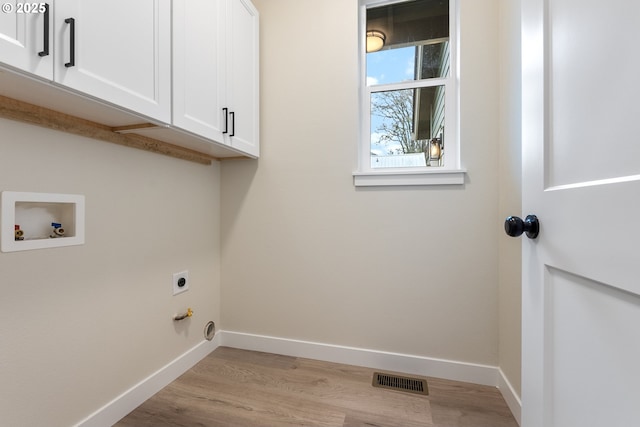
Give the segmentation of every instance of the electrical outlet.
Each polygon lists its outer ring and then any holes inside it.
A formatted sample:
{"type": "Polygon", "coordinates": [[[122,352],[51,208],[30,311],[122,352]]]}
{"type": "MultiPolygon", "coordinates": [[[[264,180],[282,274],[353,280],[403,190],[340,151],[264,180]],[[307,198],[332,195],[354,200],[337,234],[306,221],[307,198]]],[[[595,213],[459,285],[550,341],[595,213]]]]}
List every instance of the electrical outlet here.
{"type": "Polygon", "coordinates": [[[173,287],[173,295],[176,295],[186,291],[189,289],[188,271],[182,271],[184,272],[174,273],[173,275],[173,279],[172,283],[173,287]]]}

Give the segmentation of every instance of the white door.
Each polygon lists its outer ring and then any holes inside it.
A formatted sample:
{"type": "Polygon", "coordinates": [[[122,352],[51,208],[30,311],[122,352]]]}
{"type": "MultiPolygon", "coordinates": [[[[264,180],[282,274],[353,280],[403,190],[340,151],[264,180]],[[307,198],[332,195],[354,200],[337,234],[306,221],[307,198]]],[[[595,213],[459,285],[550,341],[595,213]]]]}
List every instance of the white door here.
{"type": "Polygon", "coordinates": [[[536,240],[523,238],[523,352],[522,427],[628,427],[640,425],[640,209],[640,56],[637,45],[640,35],[640,2],[624,0],[524,0],[523,6],[523,214],[536,214],[540,221],[540,234],[536,240]]]}
{"type": "Polygon", "coordinates": [[[171,119],[171,0],[111,0],[107,2],[100,0],[57,0],[55,6],[55,58],[54,78],[56,82],[95,97],[168,123],[171,119]]]}
{"type": "Polygon", "coordinates": [[[0,62],[10,66],[39,76],[49,80],[53,80],[53,32],[51,19],[52,15],[51,3],[28,3],[20,1],[3,1],[0,16],[0,62]]]}

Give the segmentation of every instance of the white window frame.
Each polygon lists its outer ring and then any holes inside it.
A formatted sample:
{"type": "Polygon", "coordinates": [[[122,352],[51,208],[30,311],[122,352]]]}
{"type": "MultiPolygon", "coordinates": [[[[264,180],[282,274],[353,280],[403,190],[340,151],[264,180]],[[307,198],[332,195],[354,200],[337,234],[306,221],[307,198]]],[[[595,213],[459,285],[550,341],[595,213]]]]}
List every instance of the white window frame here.
{"type": "Polygon", "coordinates": [[[460,167],[459,114],[459,63],[458,59],[459,55],[459,17],[458,0],[449,0],[450,14],[450,71],[447,77],[382,85],[367,86],[366,65],[366,12],[369,8],[401,3],[409,0],[359,0],[359,38],[360,118],[360,128],[358,158],[358,170],[353,172],[354,186],[384,186],[464,184],[466,170],[460,167]],[[373,92],[433,86],[445,85],[445,132],[444,136],[445,146],[444,165],[436,167],[371,168],[370,135],[371,105],[370,99],[373,92]]]}

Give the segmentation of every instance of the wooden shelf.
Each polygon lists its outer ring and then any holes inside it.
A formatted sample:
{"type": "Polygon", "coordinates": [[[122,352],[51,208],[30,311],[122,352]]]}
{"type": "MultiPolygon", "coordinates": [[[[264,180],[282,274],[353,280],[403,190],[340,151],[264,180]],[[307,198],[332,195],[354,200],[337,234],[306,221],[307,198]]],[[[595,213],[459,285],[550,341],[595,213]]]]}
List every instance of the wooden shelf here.
{"type": "Polygon", "coordinates": [[[0,117],[94,139],[169,156],[209,166],[213,160],[252,158],[245,154],[228,146],[198,136],[163,123],[158,123],[153,120],[91,98],[80,95],[52,83],[6,69],[0,69],[0,117]]]}

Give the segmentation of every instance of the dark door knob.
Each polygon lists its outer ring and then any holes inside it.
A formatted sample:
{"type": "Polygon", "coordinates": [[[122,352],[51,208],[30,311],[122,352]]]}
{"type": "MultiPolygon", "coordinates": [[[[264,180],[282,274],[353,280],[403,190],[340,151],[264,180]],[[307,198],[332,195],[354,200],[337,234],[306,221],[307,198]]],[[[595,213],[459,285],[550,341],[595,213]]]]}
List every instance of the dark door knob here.
{"type": "Polygon", "coordinates": [[[529,215],[523,220],[516,216],[510,216],[506,218],[504,225],[506,234],[513,237],[517,237],[523,234],[523,232],[526,233],[527,237],[534,240],[539,234],[539,221],[535,215],[529,215]]]}

